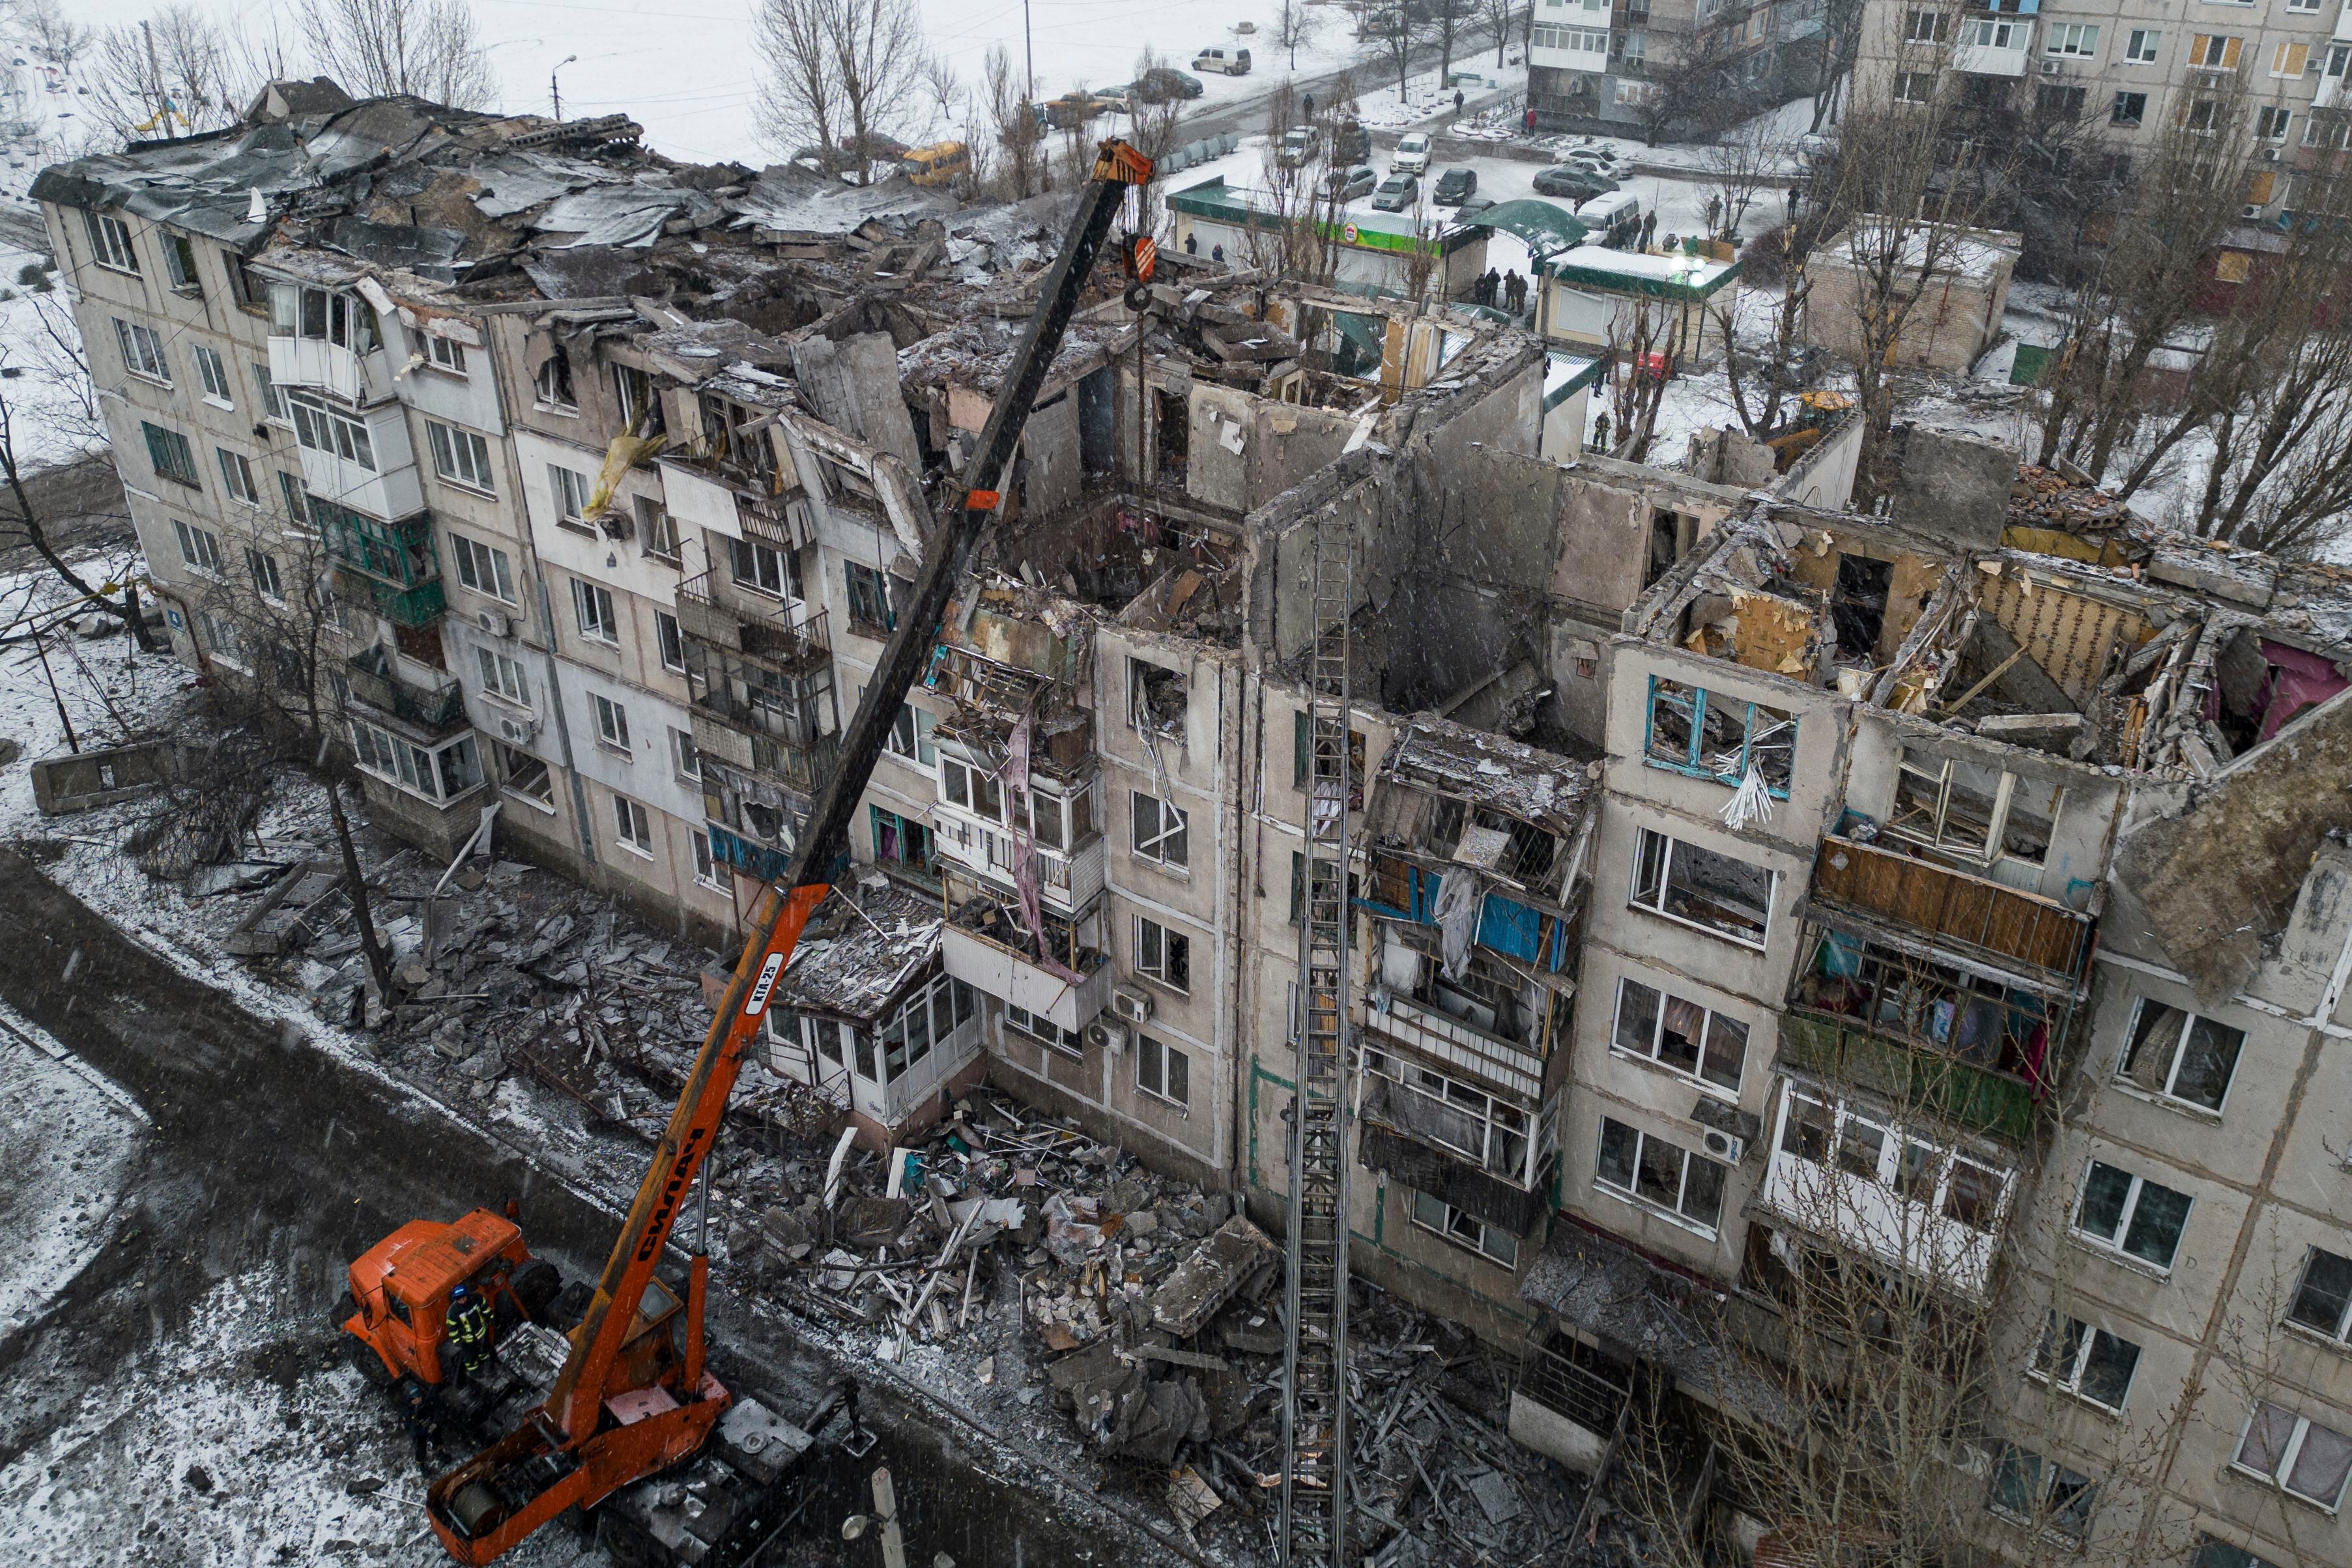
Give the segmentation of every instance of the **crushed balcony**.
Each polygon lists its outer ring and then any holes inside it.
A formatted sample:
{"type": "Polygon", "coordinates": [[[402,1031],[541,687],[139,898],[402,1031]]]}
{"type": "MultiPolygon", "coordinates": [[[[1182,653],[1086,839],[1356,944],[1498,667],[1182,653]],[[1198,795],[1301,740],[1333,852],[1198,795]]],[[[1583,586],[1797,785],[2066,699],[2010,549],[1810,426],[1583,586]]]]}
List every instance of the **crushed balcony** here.
{"type": "Polygon", "coordinates": [[[968,898],[954,908],[942,930],[942,950],[949,975],[1067,1031],[1079,1030],[1102,1012],[1108,1001],[1114,974],[1108,954],[1080,941],[1071,924],[1044,918],[1044,940],[1024,929],[1018,913],[988,896],[968,898]]]}
{"type": "Polygon", "coordinates": [[[381,713],[416,727],[436,737],[467,727],[463,690],[457,680],[436,670],[438,681],[423,681],[407,673],[415,666],[377,643],[349,658],[342,668],[353,699],[381,713]]]}

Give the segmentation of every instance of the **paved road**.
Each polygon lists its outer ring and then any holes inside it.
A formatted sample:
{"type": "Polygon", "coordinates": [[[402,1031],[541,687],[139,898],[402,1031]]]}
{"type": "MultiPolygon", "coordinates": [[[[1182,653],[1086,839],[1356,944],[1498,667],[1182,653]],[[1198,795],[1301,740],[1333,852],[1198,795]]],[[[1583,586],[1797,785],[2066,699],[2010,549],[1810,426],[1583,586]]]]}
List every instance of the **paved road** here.
{"type": "MultiPolygon", "coordinates": [[[[345,1261],[401,1221],[520,1197],[533,1243],[572,1270],[604,1253],[614,1222],[599,1207],[535,1173],[520,1155],[443,1115],[423,1100],[241,1010],[229,997],[189,979],[58,888],[17,848],[0,848],[0,997],[138,1101],[153,1124],[134,1218],[45,1319],[0,1342],[0,1469],[38,1468],[61,1427],[75,1455],[93,1447],[76,1414],[121,1394],[113,1375],[161,1345],[218,1333],[253,1354],[202,1368],[274,1412],[269,1389],[331,1359],[335,1337],[325,1313],[341,1291],[345,1261]],[[261,1271],[270,1282],[255,1321],[215,1325],[191,1320],[218,1308],[224,1288],[261,1271]]],[[[916,1562],[944,1550],[966,1568],[1071,1563],[1157,1564],[1180,1559],[1087,1499],[1061,1493],[1052,1476],[1024,1472],[1020,1458],[870,1383],[866,1409],[897,1479],[916,1562]]],[[[778,1322],[728,1307],[713,1301],[718,1374],[795,1412],[813,1404],[835,1370],[778,1322]]],[[[214,1547],[172,1551],[170,1526],[190,1509],[190,1528],[218,1541],[230,1523],[205,1516],[221,1498],[125,1496],[120,1507],[154,1515],[133,1552],[60,1544],[53,1562],[127,1561],[173,1565],[229,1562],[214,1547]]],[[[122,1457],[136,1445],[138,1411],[112,1423],[122,1457]]],[[[235,1408],[216,1412],[222,1422],[256,1419],[235,1408]]]]}

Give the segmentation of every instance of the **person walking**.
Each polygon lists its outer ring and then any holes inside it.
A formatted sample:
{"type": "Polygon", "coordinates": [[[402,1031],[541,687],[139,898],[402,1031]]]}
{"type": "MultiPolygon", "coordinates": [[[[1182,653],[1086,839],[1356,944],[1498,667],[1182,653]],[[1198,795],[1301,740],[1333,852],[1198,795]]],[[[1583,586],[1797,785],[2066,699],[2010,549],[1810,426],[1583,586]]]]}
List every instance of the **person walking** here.
{"type": "Polygon", "coordinates": [[[1711,194],[1706,204],[1706,214],[1708,233],[1710,236],[1716,235],[1723,209],[1722,200],[1719,195],[1711,194]]]}
{"type": "Polygon", "coordinates": [[[1604,454],[1608,451],[1611,424],[1611,416],[1604,408],[1595,420],[1594,447],[1604,454]]]}
{"type": "Polygon", "coordinates": [[[1302,119],[1310,124],[1314,115],[1315,100],[1310,92],[1302,96],[1302,119]]]}
{"type": "Polygon", "coordinates": [[[1653,211],[1643,215],[1641,227],[1641,238],[1643,248],[1648,250],[1655,232],[1656,214],[1653,211]]]}
{"type": "Polygon", "coordinates": [[[1524,120],[1525,133],[1531,138],[1537,131],[1537,110],[1531,106],[1525,110],[1524,120]]]}
{"type": "Polygon", "coordinates": [[[1458,88],[1454,94],[1454,99],[1455,115],[1458,120],[1464,112],[1465,104],[1465,94],[1458,88]]]}

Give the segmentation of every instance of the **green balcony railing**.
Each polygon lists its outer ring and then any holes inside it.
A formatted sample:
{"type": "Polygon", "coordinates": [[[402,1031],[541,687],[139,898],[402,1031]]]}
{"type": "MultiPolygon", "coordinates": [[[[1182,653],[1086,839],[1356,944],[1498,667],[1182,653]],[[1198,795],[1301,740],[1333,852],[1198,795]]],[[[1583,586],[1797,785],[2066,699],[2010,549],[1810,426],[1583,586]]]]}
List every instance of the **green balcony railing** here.
{"type": "Polygon", "coordinates": [[[375,612],[396,624],[418,630],[434,624],[446,611],[446,597],[442,584],[437,578],[405,589],[387,583],[348,566],[337,573],[339,595],[371,606],[375,612]]]}
{"type": "Polygon", "coordinates": [[[1901,1105],[2021,1145],[2032,1144],[2038,1106],[2035,1087],[2021,1079],[1908,1045],[1866,1030],[1851,1019],[1792,1009],[1782,1014],[1779,1030],[1780,1060],[1794,1069],[1884,1094],[1901,1105]]]}
{"type": "Polygon", "coordinates": [[[393,670],[386,650],[377,644],[346,661],[346,676],[354,697],[378,709],[429,729],[446,730],[466,723],[462,689],[454,679],[438,687],[426,687],[403,678],[393,670]]]}

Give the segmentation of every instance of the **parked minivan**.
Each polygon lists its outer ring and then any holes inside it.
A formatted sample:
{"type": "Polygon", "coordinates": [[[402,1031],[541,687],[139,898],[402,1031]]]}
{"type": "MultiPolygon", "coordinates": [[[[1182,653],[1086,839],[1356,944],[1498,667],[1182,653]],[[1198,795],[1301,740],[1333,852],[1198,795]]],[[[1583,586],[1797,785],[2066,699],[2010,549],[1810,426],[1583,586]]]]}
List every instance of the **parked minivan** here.
{"type": "Polygon", "coordinates": [[[900,158],[900,166],[912,183],[920,186],[936,186],[949,183],[955,176],[970,172],[971,161],[967,144],[959,141],[949,141],[909,151],[900,158]]]}
{"type": "Polygon", "coordinates": [[[1638,193],[1629,190],[1620,190],[1594,197],[1578,207],[1574,216],[1588,228],[1592,242],[1621,247],[1638,234],[1643,216],[1643,206],[1638,193]]]}
{"type": "Polygon", "coordinates": [[[1192,69],[1196,72],[1215,72],[1234,76],[1248,74],[1251,68],[1251,52],[1247,47],[1226,48],[1219,46],[1202,49],[1192,63],[1192,69]]]}

